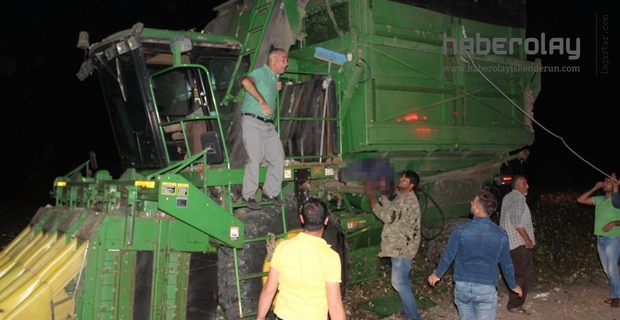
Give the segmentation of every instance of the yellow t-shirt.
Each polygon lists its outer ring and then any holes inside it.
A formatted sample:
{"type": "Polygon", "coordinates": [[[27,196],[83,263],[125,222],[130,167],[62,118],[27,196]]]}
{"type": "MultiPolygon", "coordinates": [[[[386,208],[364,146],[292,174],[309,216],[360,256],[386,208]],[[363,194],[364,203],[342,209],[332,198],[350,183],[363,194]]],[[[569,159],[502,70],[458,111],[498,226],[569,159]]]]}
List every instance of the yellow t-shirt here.
{"type": "Polygon", "coordinates": [[[341,265],[339,255],[321,238],[307,234],[302,232],[294,238],[284,241],[277,246],[270,265],[279,271],[279,291],[274,312],[279,317],[285,320],[295,320],[299,319],[310,320],[327,320],[328,310],[326,288],[326,282],[341,283],[341,265]]]}

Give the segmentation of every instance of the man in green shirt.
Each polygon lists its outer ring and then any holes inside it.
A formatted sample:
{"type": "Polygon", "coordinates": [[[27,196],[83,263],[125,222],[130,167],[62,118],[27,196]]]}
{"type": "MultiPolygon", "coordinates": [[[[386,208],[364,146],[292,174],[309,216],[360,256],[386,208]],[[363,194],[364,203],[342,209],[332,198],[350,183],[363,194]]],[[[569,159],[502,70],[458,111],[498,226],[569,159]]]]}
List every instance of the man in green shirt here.
{"type": "Polygon", "coordinates": [[[258,188],[259,176],[259,166],[264,159],[268,165],[266,180],[262,188],[262,197],[276,205],[281,205],[278,197],[281,186],[284,162],[284,153],[281,141],[273,123],[273,117],[276,108],[275,103],[278,92],[281,88],[281,84],[278,80],[279,75],[283,73],[288,63],[288,54],[282,49],[276,48],[269,53],[267,64],[250,72],[241,82],[246,92],[242,103],[242,133],[243,143],[248,156],[244,175],[242,193],[243,198],[250,209],[257,210],[261,208],[255,199],[255,194],[258,188]]]}
{"type": "Polygon", "coordinates": [[[595,216],[594,233],[597,237],[598,251],[602,265],[610,283],[610,298],[603,301],[610,304],[612,308],[616,308],[620,307],[620,277],[618,269],[618,260],[620,256],[620,228],[614,228],[610,227],[610,223],[620,219],[620,209],[617,209],[612,206],[611,197],[614,187],[611,179],[607,178],[603,181],[599,181],[589,190],[579,196],[578,202],[583,204],[595,206],[595,216]],[[601,188],[605,194],[604,196],[592,196],[593,193],[601,188]]]}

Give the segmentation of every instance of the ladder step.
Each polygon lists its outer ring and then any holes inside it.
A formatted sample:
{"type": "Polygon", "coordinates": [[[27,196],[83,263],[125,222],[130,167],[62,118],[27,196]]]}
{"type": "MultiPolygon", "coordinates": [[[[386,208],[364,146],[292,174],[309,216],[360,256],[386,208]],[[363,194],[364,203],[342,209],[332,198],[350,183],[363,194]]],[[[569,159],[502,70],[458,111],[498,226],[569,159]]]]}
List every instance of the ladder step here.
{"type": "Polygon", "coordinates": [[[248,31],[247,34],[250,35],[248,34],[253,34],[257,32],[259,32],[263,30],[264,30],[264,26],[261,25],[261,26],[255,28],[248,31]]]}
{"type": "Polygon", "coordinates": [[[253,317],[257,315],[257,311],[253,311],[249,312],[246,313],[245,311],[241,316],[241,318],[248,318],[253,317]]]}
{"type": "MultiPolygon", "coordinates": [[[[250,239],[245,239],[244,243],[249,243],[254,242],[265,241],[271,239],[271,236],[261,236],[263,237],[258,237],[250,239]]],[[[286,234],[282,233],[280,234],[274,235],[275,239],[284,238],[286,237],[286,234]]]]}
{"type": "MultiPolygon", "coordinates": [[[[237,203],[233,203],[232,206],[234,208],[242,208],[247,207],[247,204],[242,201],[242,202],[237,203]]],[[[262,205],[260,206],[267,205],[271,205],[274,203],[271,201],[257,201],[257,204],[262,205]]]]}
{"type": "Polygon", "coordinates": [[[260,278],[264,277],[268,275],[268,272],[260,272],[251,274],[244,275],[240,275],[239,278],[240,281],[244,280],[248,280],[260,278]]]}
{"type": "Polygon", "coordinates": [[[272,2],[270,1],[266,3],[259,6],[255,8],[255,12],[260,11],[266,9],[268,9],[272,4],[272,2]]]}

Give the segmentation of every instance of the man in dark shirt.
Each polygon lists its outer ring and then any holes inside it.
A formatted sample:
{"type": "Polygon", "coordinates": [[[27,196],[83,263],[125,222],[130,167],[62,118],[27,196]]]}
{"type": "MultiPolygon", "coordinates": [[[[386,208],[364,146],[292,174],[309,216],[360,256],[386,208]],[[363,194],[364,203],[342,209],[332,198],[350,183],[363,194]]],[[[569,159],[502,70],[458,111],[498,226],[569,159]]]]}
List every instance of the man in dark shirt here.
{"type": "Polygon", "coordinates": [[[515,283],[514,268],[510,257],[507,233],[490,220],[489,216],[497,210],[497,199],[490,191],[482,191],[472,200],[470,209],[473,216],[472,221],[458,226],[452,233],[445,251],[435,272],[428,277],[429,284],[434,287],[448,269],[451,264],[455,262],[454,277],[456,284],[454,292],[454,301],[457,306],[460,319],[495,319],[497,307],[497,297],[496,288],[498,284],[497,271],[498,264],[500,265],[508,286],[518,295],[522,296],[521,288],[515,283]]]}

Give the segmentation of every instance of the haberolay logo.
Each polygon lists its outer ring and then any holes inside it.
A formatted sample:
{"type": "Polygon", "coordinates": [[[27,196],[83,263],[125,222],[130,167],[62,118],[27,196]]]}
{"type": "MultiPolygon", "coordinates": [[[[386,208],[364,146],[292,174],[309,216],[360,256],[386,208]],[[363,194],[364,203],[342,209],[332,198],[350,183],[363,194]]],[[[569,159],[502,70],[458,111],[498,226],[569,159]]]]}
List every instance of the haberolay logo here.
{"type": "Polygon", "coordinates": [[[568,60],[576,60],[580,58],[580,38],[575,38],[574,41],[570,38],[559,38],[555,37],[547,40],[545,33],[541,33],[540,38],[529,37],[524,39],[522,38],[489,38],[483,37],[477,32],[473,38],[468,37],[459,39],[458,40],[443,33],[443,44],[442,49],[444,54],[455,54],[464,55],[468,54],[483,55],[489,54],[502,55],[512,55],[519,47],[523,47],[523,49],[527,55],[552,55],[556,54],[563,55],[568,55],[568,60]]]}

